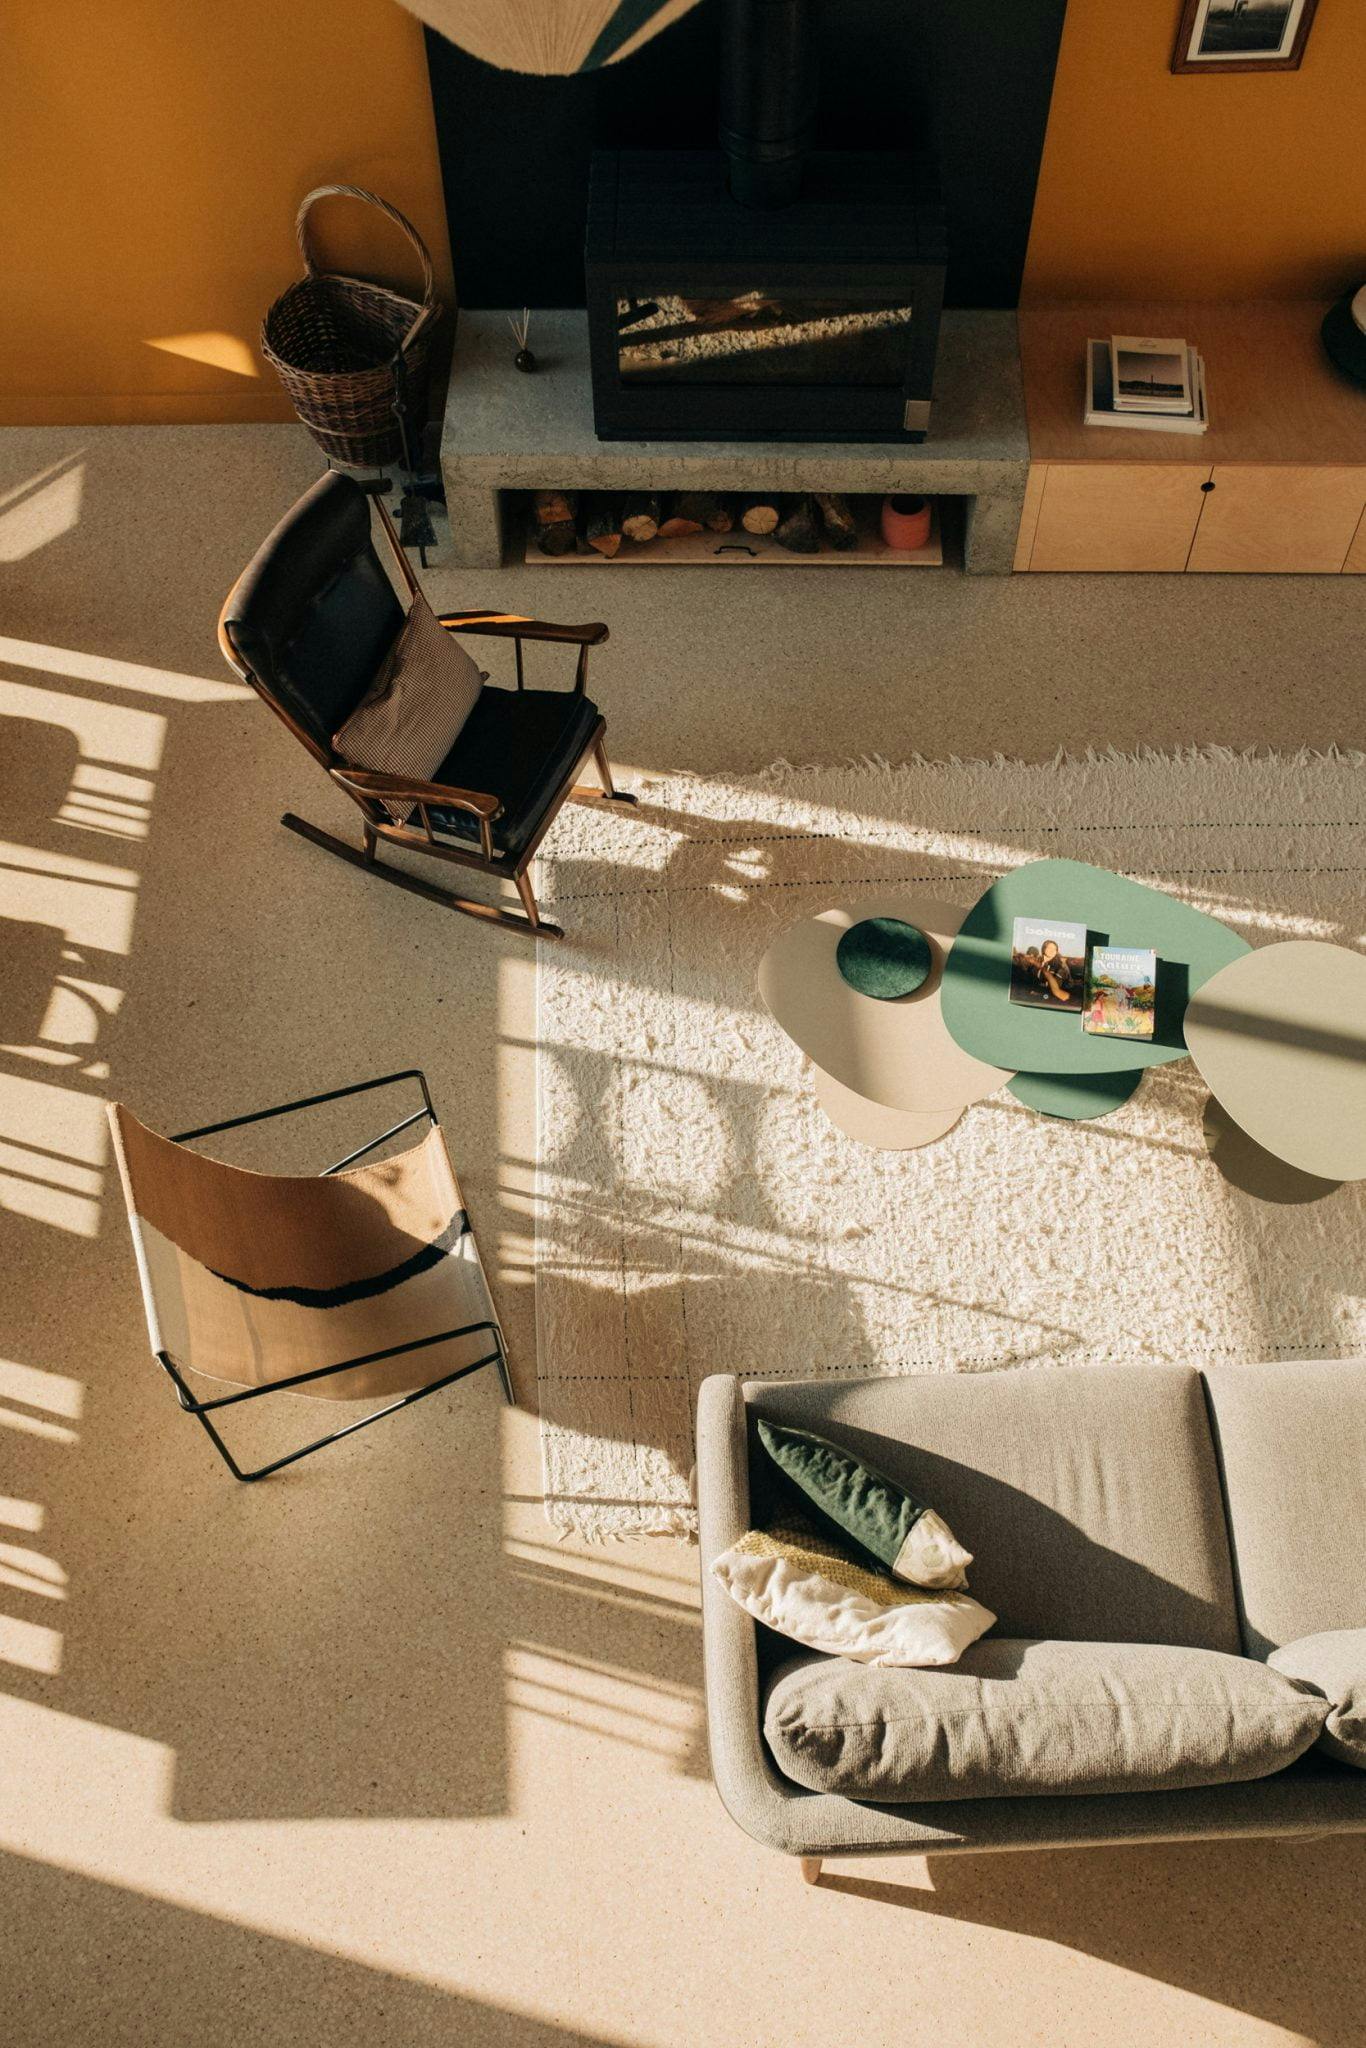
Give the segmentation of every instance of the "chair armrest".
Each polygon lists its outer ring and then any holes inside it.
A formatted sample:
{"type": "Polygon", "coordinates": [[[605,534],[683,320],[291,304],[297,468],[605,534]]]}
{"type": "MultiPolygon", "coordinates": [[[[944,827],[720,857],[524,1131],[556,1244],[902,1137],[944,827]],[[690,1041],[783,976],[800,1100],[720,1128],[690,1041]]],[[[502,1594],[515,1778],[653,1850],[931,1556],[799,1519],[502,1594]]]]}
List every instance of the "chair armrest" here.
{"type": "Polygon", "coordinates": [[[492,795],[400,776],[346,767],[333,767],[330,771],[334,778],[358,792],[381,800],[392,798],[464,810],[482,819],[493,821],[502,814],[503,805],[492,795]]]}
{"type": "Polygon", "coordinates": [[[564,643],[584,647],[601,645],[610,636],[606,623],[556,624],[508,614],[485,611],[442,613],[437,620],[446,630],[496,637],[564,643]]]}

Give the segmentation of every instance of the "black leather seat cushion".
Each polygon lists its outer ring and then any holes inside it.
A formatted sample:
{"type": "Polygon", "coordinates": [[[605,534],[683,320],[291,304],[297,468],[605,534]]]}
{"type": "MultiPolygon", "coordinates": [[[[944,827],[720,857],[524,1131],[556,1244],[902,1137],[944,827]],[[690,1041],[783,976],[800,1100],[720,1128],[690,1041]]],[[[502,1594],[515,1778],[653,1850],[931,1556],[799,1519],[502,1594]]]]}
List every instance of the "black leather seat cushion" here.
{"type": "MultiPolygon", "coordinates": [[[[486,685],[450,753],[431,780],[496,796],[504,810],[491,829],[496,849],[515,860],[525,848],[555,795],[586,750],[600,713],[590,699],[569,691],[509,690],[486,685]]],[[[479,842],[478,820],[465,811],[431,808],[432,826],[448,837],[479,842]]]]}

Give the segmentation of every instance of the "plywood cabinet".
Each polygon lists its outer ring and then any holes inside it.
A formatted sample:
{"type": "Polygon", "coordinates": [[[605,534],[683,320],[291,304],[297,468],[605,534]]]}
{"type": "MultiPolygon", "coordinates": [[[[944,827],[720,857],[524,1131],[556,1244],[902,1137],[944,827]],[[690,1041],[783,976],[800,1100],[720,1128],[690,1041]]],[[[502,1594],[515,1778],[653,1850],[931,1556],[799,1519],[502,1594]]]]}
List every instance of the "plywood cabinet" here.
{"type": "Polygon", "coordinates": [[[1015,566],[1032,570],[1184,570],[1202,573],[1366,573],[1366,408],[1361,389],[1333,369],[1320,337],[1323,303],[1288,301],[1271,303],[1092,303],[1025,306],[1017,319],[1032,461],[1015,566]],[[1208,373],[1210,424],[1204,436],[1084,425],[1086,347],[1091,337],[1113,334],[1185,335],[1203,353],[1208,373]]]}
{"type": "Polygon", "coordinates": [[[1202,487],[1210,477],[1209,465],[1153,463],[1047,464],[1041,490],[1035,496],[1037,514],[1027,566],[1034,571],[1183,571],[1194,541],[1203,503],[1202,487]]]}
{"type": "Polygon", "coordinates": [[[1364,510],[1355,536],[1343,566],[1344,573],[1366,574],[1366,510],[1364,510]]]}
{"type": "Polygon", "coordinates": [[[1366,465],[1106,463],[1058,462],[1032,465],[1014,567],[1034,571],[1151,571],[1209,573],[1366,573],[1366,465]]]}
{"type": "Polygon", "coordinates": [[[1343,569],[1366,507],[1366,466],[1216,465],[1212,473],[1213,487],[1207,494],[1186,568],[1204,573],[1338,573],[1343,569]]]}

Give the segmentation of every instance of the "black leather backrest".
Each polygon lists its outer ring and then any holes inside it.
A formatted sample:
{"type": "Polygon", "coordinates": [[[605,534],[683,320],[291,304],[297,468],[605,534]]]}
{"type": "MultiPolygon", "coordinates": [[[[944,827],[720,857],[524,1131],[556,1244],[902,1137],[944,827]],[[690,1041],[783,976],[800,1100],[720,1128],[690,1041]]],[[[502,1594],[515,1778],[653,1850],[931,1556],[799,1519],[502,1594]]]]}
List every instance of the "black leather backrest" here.
{"type": "Polygon", "coordinates": [[[402,622],[403,611],[373,546],[367,497],[350,477],[330,471],[308,490],[269,536],[235,586],[223,618],[233,646],[257,679],[325,749],[371,683],[402,622]]]}

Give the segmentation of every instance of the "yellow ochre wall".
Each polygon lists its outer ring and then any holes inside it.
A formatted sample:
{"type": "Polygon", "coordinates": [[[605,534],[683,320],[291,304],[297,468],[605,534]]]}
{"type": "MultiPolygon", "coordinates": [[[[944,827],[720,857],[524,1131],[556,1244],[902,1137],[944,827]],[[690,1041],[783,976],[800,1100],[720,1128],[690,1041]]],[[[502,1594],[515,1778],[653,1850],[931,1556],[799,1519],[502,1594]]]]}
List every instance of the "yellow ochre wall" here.
{"type": "Polygon", "coordinates": [[[1180,0],[1069,0],[1032,223],[1022,297],[1028,300],[1283,298],[1331,296],[1366,278],[1366,0],[1322,0],[1298,73],[1173,75],[1169,69],[1180,0]]]}
{"type": "MultiPolygon", "coordinates": [[[[420,23],[392,0],[6,0],[0,82],[4,166],[0,193],[0,424],[245,421],[294,417],[256,342],[264,309],[300,272],[292,225],[297,204],[310,187],[337,179],[377,190],[414,221],[433,252],[440,293],[450,303],[450,261],[420,23]]],[[[416,286],[418,261],[399,231],[354,201],[328,200],[315,209],[324,259],[340,268],[416,286]]]]}

